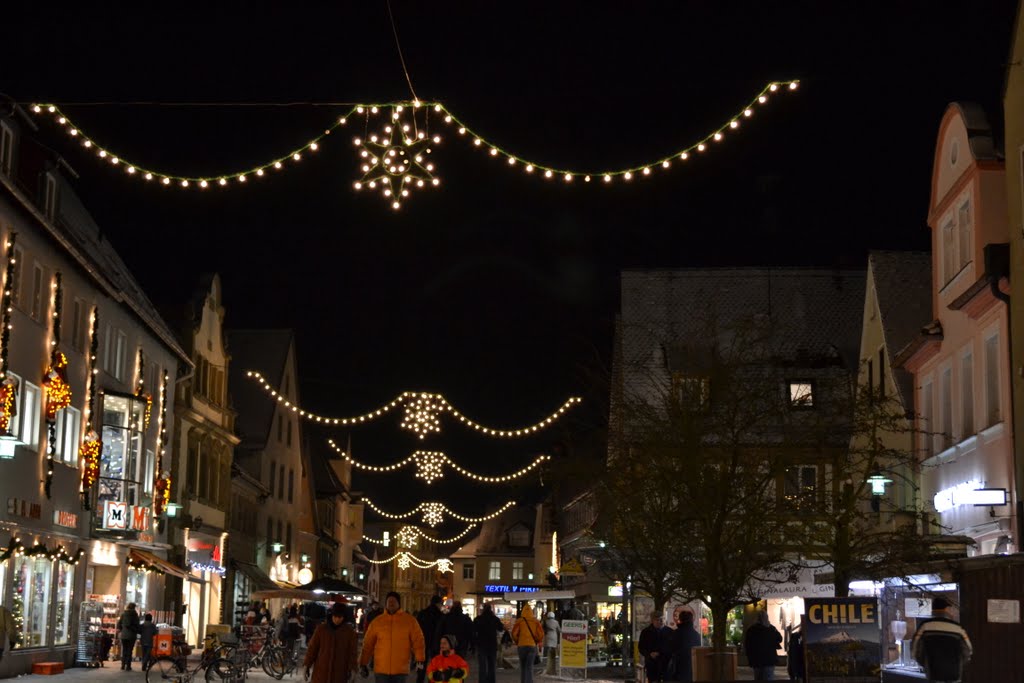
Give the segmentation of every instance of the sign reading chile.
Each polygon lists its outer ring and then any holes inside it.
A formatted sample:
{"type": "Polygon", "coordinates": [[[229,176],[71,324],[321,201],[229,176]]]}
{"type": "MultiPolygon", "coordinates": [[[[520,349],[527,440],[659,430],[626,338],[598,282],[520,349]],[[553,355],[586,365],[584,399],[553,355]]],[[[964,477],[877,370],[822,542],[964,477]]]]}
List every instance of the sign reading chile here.
{"type": "Polygon", "coordinates": [[[540,587],[536,586],[512,585],[488,584],[484,584],[484,593],[495,593],[499,594],[510,593],[532,593],[540,591],[540,587]]]}

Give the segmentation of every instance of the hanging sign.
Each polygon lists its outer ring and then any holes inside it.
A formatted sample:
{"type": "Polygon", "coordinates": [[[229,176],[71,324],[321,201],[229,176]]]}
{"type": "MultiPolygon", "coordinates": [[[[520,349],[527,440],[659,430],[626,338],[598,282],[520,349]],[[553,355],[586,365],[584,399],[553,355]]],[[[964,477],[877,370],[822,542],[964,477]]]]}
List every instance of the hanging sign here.
{"type": "Polygon", "coordinates": [[[130,505],[124,502],[108,500],[104,502],[102,528],[108,530],[125,530],[144,531],[148,529],[151,513],[148,507],[130,505]]]}
{"type": "Polygon", "coordinates": [[[880,680],[882,656],[881,632],[877,599],[872,598],[849,597],[845,598],[805,598],[805,613],[802,619],[802,628],[804,635],[806,683],[876,683],[880,680]]]}
{"type": "Polygon", "coordinates": [[[560,641],[560,668],[587,668],[587,621],[566,619],[562,621],[560,641]]]}
{"type": "Polygon", "coordinates": [[[565,562],[559,567],[558,572],[559,576],[584,576],[586,572],[585,568],[579,560],[574,558],[565,562]]]}

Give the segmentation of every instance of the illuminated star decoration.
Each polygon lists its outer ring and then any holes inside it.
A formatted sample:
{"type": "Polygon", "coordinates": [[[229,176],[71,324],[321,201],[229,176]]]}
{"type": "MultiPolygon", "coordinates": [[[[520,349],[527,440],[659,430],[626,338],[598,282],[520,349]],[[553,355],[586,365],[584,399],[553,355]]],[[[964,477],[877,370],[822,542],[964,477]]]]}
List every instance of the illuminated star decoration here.
{"type": "Polygon", "coordinates": [[[444,517],[443,512],[445,508],[443,504],[435,502],[424,503],[421,509],[423,513],[422,521],[433,528],[444,521],[444,517]]]}
{"type": "Polygon", "coordinates": [[[412,189],[440,185],[440,180],[433,174],[434,164],[427,160],[432,151],[430,144],[440,142],[440,136],[429,137],[424,127],[418,126],[413,115],[410,123],[405,121],[402,115],[404,107],[396,104],[392,109],[389,123],[384,126],[383,132],[370,134],[367,139],[354,138],[354,143],[360,150],[362,177],[353,184],[356,190],[367,188],[380,191],[396,210],[400,208],[403,200],[408,197],[412,189]]]}
{"type": "Polygon", "coordinates": [[[409,568],[411,561],[407,553],[403,553],[397,558],[397,563],[400,569],[404,570],[409,568]]]}
{"type": "Polygon", "coordinates": [[[403,526],[396,535],[396,543],[399,548],[414,548],[419,535],[418,530],[411,526],[403,526]]]}
{"type": "Polygon", "coordinates": [[[440,433],[440,422],[439,415],[445,408],[445,403],[443,397],[427,393],[423,393],[407,400],[405,406],[405,414],[401,426],[418,434],[420,439],[425,438],[428,433],[440,433]]]}
{"type": "Polygon", "coordinates": [[[436,567],[438,572],[443,573],[453,572],[453,562],[449,559],[444,558],[436,560],[436,567]]]}
{"type": "Polygon", "coordinates": [[[413,455],[417,468],[416,477],[425,480],[427,484],[431,484],[435,479],[444,478],[443,466],[447,457],[441,452],[416,451],[413,455]]]}

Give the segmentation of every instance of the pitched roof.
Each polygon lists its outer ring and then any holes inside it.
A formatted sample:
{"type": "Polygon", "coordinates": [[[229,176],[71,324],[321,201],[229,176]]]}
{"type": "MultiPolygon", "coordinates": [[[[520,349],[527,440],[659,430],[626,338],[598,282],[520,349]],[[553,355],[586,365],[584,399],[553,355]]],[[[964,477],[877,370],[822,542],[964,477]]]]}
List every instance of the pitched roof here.
{"type": "Polygon", "coordinates": [[[930,252],[872,251],[869,255],[869,273],[875,288],[879,314],[883,331],[888,364],[892,371],[904,407],[909,410],[913,409],[913,375],[895,363],[895,356],[920,334],[922,327],[932,320],[932,257],[930,252]]]}
{"type": "Polygon", "coordinates": [[[256,382],[246,376],[248,370],[259,371],[274,387],[279,386],[284,373],[286,361],[294,340],[294,332],[290,329],[227,330],[227,341],[232,360],[229,371],[229,385],[231,389],[232,405],[237,412],[236,430],[241,439],[243,448],[262,448],[267,442],[276,405],[256,382]]]}
{"type": "Polygon", "coordinates": [[[309,449],[312,475],[316,496],[333,496],[347,494],[347,489],[336,473],[330,461],[340,459],[324,448],[310,445],[309,449]]]}
{"type": "Polygon", "coordinates": [[[534,551],[532,541],[536,511],[533,506],[525,505],[518,505],[496,517],[481,523],[479,534],[456,551],[451,557],[468,557],[484,555],[533,555],[534,551]],[[531,533],[531,543],[526,546],[510,546],[508,542],[508,531],[517,526],[525,526],[531,533]]]}

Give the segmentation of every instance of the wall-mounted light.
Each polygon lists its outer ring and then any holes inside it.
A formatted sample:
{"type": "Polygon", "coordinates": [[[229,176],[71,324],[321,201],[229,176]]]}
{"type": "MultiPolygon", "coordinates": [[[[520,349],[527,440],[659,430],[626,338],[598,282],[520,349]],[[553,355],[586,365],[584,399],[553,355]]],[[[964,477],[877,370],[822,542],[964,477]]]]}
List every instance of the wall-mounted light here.
{"type": "Polygon", "coordinates": [[[894,482],[879,472],[873,472],[866,480],[870,485],[872,490],[872,494],[876,496],[881,496],[885,494],[885,486],[894,482]]]}
{"type": "Polygon", "coordinates": [[[271,548],[274,553],[281,553],[284,548],[284,544],[280,542],[275,542],[271,544],[271,548]]]}
{"type": "Polygon", "coordinates": [[[179,512],[183,506],[177,503],[168,503],[165,508],[166,515],[168,518],[172,518],[177,517],[179,512]]]}
{"type": "Polygon", "coordinates": [[[14,458],[17,442],[17,438],[11,435],[0,436],[0,458],[5,459],[10,459],[14,458]]]}

